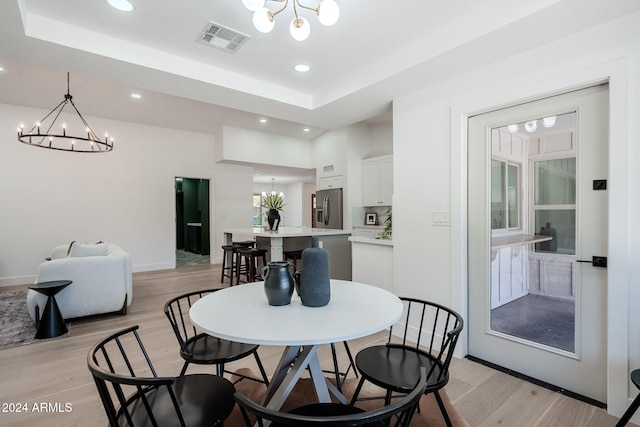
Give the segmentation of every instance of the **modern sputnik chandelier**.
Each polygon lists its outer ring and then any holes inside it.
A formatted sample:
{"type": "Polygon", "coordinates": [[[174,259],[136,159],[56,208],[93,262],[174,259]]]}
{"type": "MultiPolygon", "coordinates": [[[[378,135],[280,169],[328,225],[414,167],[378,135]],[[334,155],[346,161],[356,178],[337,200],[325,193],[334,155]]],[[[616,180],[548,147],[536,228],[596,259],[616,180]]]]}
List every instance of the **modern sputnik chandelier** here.
{"type": "Polygon", "coordinates": [[[276,195],[281,198],[285,197],[284,196],[284,194],[282,191],[278,193],[276,193],[275,188],[275,178],[271,178],[272,184],[272,190],[268,195],[266,191],[264,191],[260,194],[264,197],[268,196],[270,194],[271,196],[275,197],[276,195]]]}
{"type": "MultiPolygon", "coordinates": [[[[321,0],[316,8],[300,4],[300,0],[292,0],[294,15],[289,27],[291,36],[296,40],[301,41],[306,40],[310,33],[310,24],[306,18],[298,15],[298,8],[314,11],[317,15],[320,23],[325,26],[331,26],[335,24],[339,18],[340,12],[339,8],[335,0],[321,0]]],[[[256,29],[263,33],[268,33],[274,28],[276,15],[288,8],[289,0],[242,0],[243,4],[250,10],[254,12],[253,17],[253,23],[256,29]],[[275,3],[283,3],[282,7],[274,12],[265,6],[270,2],[275,3]]]]}
{"type": "Polygon", "coordinates": [[[113,150],[113,139],[106,134],[103,140],[99,138],[84,118],[75,105],[69,90],[69,73],[67,73],[67,92],[64,96],[64,100],[61,102],[41,120],[37,122],[29,131],[25,131],[23,123],[18,128],[18,140],[26,144],[38,147],[64,151],[97,153],[102,152],[108,152],[113,150]],[[66,122],[62,122],[59,128],[54,128],[55,123],[64,109],[69,104],[73,107],[86,133],[79,136],[75,136],[67,133],[67,126],[66,122]]]}

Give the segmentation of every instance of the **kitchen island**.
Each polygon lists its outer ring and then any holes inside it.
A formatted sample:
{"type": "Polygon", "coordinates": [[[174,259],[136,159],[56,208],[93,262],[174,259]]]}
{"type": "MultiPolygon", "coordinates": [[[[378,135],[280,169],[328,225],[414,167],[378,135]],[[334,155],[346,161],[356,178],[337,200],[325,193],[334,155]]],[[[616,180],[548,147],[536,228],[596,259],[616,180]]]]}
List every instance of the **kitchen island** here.
{"type": "Polygon", "coordinates": [[[311,246],[313,238],[317,238],[320,246],[329,253],[330,277],[336,279],[351,280],[351,246],[348,239],[351,234],[351,230],[313,228],[303,227],[280,227],[275,231],[266,231],[258,226],[251,228],[227,229],[223,230],[225,237],[225,244],[229,245],[234,241],[238,241],[250,239],[255,240],[257,248],[268,249],[267,259],[271,261],[284,261],[284,251],[291,250],[300,250],[311,246]]]}

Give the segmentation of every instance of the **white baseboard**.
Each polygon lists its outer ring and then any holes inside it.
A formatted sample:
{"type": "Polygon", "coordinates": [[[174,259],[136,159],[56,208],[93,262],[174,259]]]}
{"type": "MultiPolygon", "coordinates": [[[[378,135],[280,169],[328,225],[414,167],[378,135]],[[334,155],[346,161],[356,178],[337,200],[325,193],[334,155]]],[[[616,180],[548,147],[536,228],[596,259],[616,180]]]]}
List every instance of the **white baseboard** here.
{"type": "Polygon", "coordinates": [[[176,265],[174,260],[173,262],[161,263],[154,264],[134,265],[132,267],[132,272],[136,273],[137,272],[154,271],[158,270],[175,269],[176,265]]]}
{"type": "Polygon", "coordinates": [[[35,283],[37,276],[35,275],[28,276],[10,277],[4,278],[0,278],[0,287],[4,287],[20,285],[24,285],[31,284],[35,283]]]}

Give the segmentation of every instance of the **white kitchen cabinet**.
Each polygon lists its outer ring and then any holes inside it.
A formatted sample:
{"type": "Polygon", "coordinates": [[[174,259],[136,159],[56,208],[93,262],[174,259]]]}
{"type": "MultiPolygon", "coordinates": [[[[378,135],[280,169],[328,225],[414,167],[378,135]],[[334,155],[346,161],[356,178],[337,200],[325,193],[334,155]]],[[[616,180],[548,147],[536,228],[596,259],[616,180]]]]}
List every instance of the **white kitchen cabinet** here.
{"type": "Polygon", "coordinates": [[[318,179],[319,183],[318,188],[320,190],[338,188],[343,188],[343,178],[341,174],[336,176],[325,177],[318,179]]]}
{"type": "Polygon", "coordinates": [[[363,191],[363,206],[392,206],[393,184],[393,157],[389,155],[385,156],[367,159],[362,161],[363,191]]]}

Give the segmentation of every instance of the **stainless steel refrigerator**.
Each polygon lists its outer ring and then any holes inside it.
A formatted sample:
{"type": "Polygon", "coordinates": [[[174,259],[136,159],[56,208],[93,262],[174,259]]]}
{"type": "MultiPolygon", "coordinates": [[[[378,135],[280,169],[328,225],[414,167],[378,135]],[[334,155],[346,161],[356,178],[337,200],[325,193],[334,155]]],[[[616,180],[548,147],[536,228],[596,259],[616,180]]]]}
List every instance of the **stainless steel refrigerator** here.
{"type": "Polygon", "coordinates": [[[341,188],[333,189],[320,190],[316,192],[316,228],[343,229],[343,208],[342,204],[343,198],[343,192],[341,188]]]}

